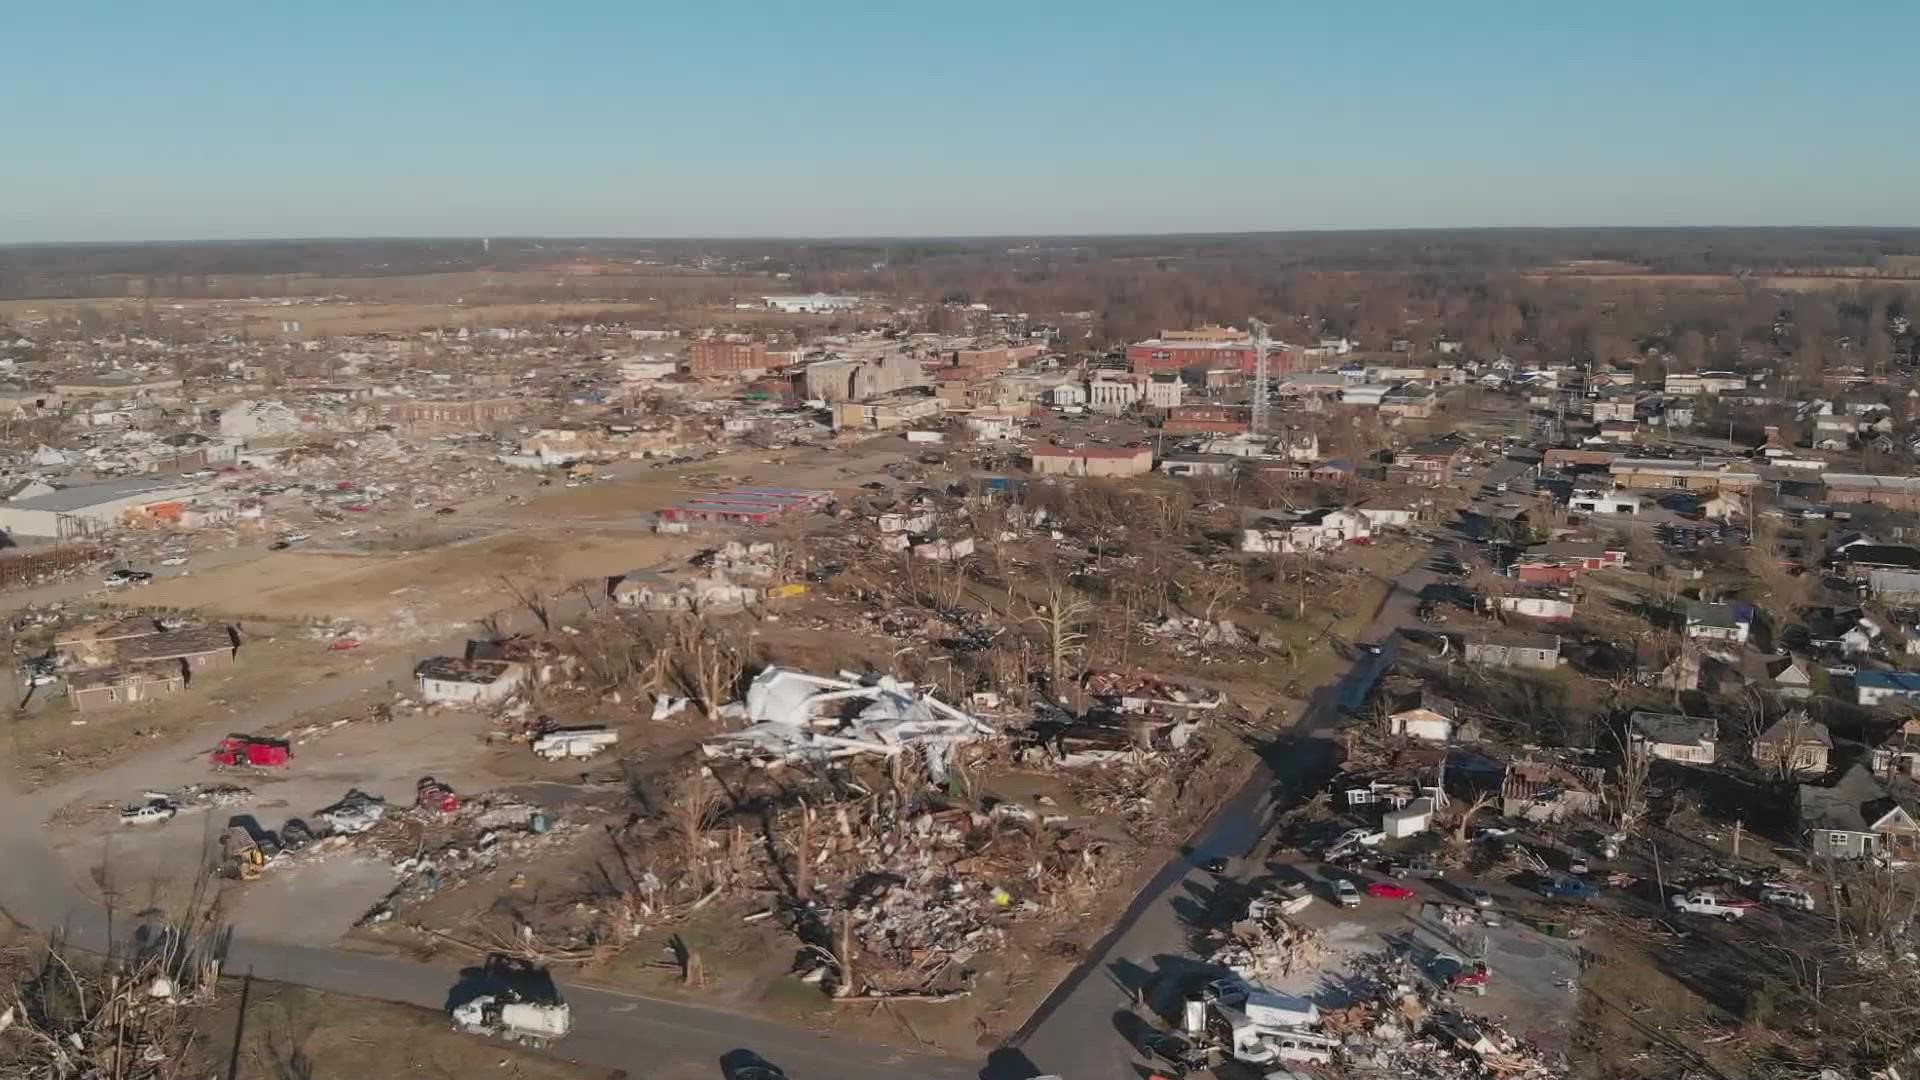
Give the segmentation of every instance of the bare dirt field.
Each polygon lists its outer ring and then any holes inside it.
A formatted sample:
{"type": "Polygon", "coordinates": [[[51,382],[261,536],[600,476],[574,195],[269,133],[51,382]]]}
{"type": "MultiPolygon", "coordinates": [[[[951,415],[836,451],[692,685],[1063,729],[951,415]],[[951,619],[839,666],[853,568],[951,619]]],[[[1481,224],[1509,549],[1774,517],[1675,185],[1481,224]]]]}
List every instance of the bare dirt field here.
{"type": "MultiPolygon", "coordinates": [[[[585,318],[656,320],[692,306],[730,312],[733,299],[768,291],[768,282],[760,278],[665,270],[647,273],[579,274],[527,271],[480,271],[383,277],[335,278],[300,275],[206,277],[201,286],[218,297],[142,297],[143,280],[128,277],[124,296],[0,301],[0,319],[73,318],[87,311],[121,319],[143,319],[149,304],[158,318],[252,325],[257,331],[291,339],[443,327],[483,327],[585,318]],[[281,323],[299,323],[299,330],[281,329],[281,323]]],[[[787,326],[794,316],[755,312],[753,321],[787,326]]]]}
{"type": "Polygon", "coordinates": [[[1850,289],[1873,285],[1901,285],[1920,288],[1920,279],[1886,275],[1846,274],[1768,275],[1743,277],[1736,275],[1708,274],[1614,273],[1550,272],[1526,274],[1527,279],[1534,282],[1566,282],[1594,285],[1614,285],[1622,287],[1670,287],[1719,290],[1733,292],[1749,287],[1794,292],[1809,292],[1850,289]]]}
{"type": "Polygon", "coordinates": [[[548,588],[562,587],[576,580],[608,576],[655,564],[689,548],[685,541],[638,534],[611,535],[563,528],[538,534],[506,534],[467,544],[395,558],[320,553],[292,552],[187,578],[168,579],[140,591],[137,598],[141,606],[195,609],[234,617],[249,616],[285,619],[332,618],[383,626],[399,618],[431,627],[474,620],[514,602],[501,585],[502,576],[548,588]]]}

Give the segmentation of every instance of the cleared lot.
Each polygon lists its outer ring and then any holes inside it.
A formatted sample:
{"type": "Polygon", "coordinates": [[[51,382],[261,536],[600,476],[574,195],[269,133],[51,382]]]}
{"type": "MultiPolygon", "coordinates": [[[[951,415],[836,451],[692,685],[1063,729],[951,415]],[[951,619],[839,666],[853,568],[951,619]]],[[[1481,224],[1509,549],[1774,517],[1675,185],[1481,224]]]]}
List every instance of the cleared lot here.
{"type": "Polygon", "coordinates": [[[692,549],[685,541],[651,536],[564,529],[532,534],[504,534],[471,543],[397,557],[368,556],[294,551],[189,577],[161,581],[128,596],[143,606],[190,608],[234,618],[253,616],[279,619],[332,618],[379,626],[412,621],[445,631],[444,623],[474,620],[514,602],[501,583],[502,576],[552,589],[578,579],[617,575],[692,549]]]}

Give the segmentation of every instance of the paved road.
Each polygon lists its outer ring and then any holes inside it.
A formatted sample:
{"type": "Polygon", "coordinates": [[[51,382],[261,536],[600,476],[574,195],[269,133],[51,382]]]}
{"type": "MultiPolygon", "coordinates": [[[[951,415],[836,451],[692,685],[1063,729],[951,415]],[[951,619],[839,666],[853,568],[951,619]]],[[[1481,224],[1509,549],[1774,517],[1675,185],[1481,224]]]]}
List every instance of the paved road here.
{"type": "Polygon", "coordinates": [[[1390,666],[1397,643],[1391,636],[1396,628],[1417,624],[1413,614],[1420,590],[1437,579],[1423,561],[1391,582],[1390,592],[1368,628],[1368,638],[1385,644],[1380,655],[1361,654],[1337,679],[1316,692],[1286,740],[1271,752],[1252,778],[1191,841],[1192,855],[1177,857],[1159,871],[1089,957],[1039,1008],[1008,1049],[990,1062],[982,1080],[1023,1080],[1040,1073],[1056,1073],[1070,1080],[1139,1076],[1130,1033],[1135,1032],[1134,997],[1161,973],[1177,974],[1187,963],[1188,929],[1179,909],[1211,891],[1212,878],[1196,864],[1216,855],[1236,861],[1233,870],[1252,857],[1277,812],[1323,785],[1334,764],[1331,742],[1322,737],[1338,722],[1338,704],[1359,697],[1390,666]]]}

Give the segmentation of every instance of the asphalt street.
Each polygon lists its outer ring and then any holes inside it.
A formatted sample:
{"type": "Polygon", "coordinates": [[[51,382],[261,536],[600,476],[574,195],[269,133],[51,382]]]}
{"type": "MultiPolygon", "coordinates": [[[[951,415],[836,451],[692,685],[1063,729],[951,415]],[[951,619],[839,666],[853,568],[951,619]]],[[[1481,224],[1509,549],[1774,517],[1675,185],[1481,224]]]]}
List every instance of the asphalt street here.
{"type": "Polygon", "coordinates": [[[1229,872],[1238,872],[1254,854],[1276,813],[1319,788],[1333,768],[1332,744],[1322,736],[1338,722],[1340,705],[1362,695],[1391,664],[1397,642],[1392,633],[1401,626],[1416,625],[1413,613],[1420,591],[1437,577],[1422,564],[1395,579],[1367,634],[1383,646],[1379,654],[1362,653],[1339,679],[1318,689],[1287,736],[1265,756],[1263,765],[1188,844],[1191,854],[1175,857],[1153,877],[1106,936],[1036,1012],[1004,1053],[991,1060],[982,1080],[1024,1080],[1035,1075],[1053,1073],[1070,1080],[1138,1076],[1133,1067],[1138,1058],[1131,1040],[1134,998],[1157,974],[1177,972],[1183,966],[1189,932],[1179,909],[1189,896],[1211,888],[1212,877],[1198,866],[1215,855],[1233,860],[1229,872]]]}

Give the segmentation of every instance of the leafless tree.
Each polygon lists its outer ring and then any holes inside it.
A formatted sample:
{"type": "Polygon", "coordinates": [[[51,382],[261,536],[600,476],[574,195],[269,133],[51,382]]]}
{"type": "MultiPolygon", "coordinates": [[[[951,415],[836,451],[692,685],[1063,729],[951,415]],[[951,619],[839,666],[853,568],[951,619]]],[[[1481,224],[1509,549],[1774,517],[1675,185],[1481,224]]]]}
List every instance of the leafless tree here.
{"type": "Polygon", "coordinates": [[[1616,733],[1615,740],[1620,749],[1621,760],[1611,786],[1610,799],[1619,830],[1631,833],[1647,812],[1651,756],[1640,742],[1630,739],[1623,741],[1616,733]]]}
{"type": "Polygon", "coordinates": [[[1056,566],[1050,570],[1043,589],[1044,603],[1031,602],[1026,621],[1040,627],[1049,662],[1050,690],[1056,698],[1063,698],[1068,681],[1067,673],[1076,658],[1081,655],[1087,637],[1083,628],[1092,606],[1088,600],[1061,576],[1056,566]]]}
{"type": "Polygon", "coordinates": [[[551,619],[548,596],[538,585],[531,582],[518,581],[508,575],[502,574],[497,580],[501,590],[536,618],[543,631],[551,631],[551,619]]]}

